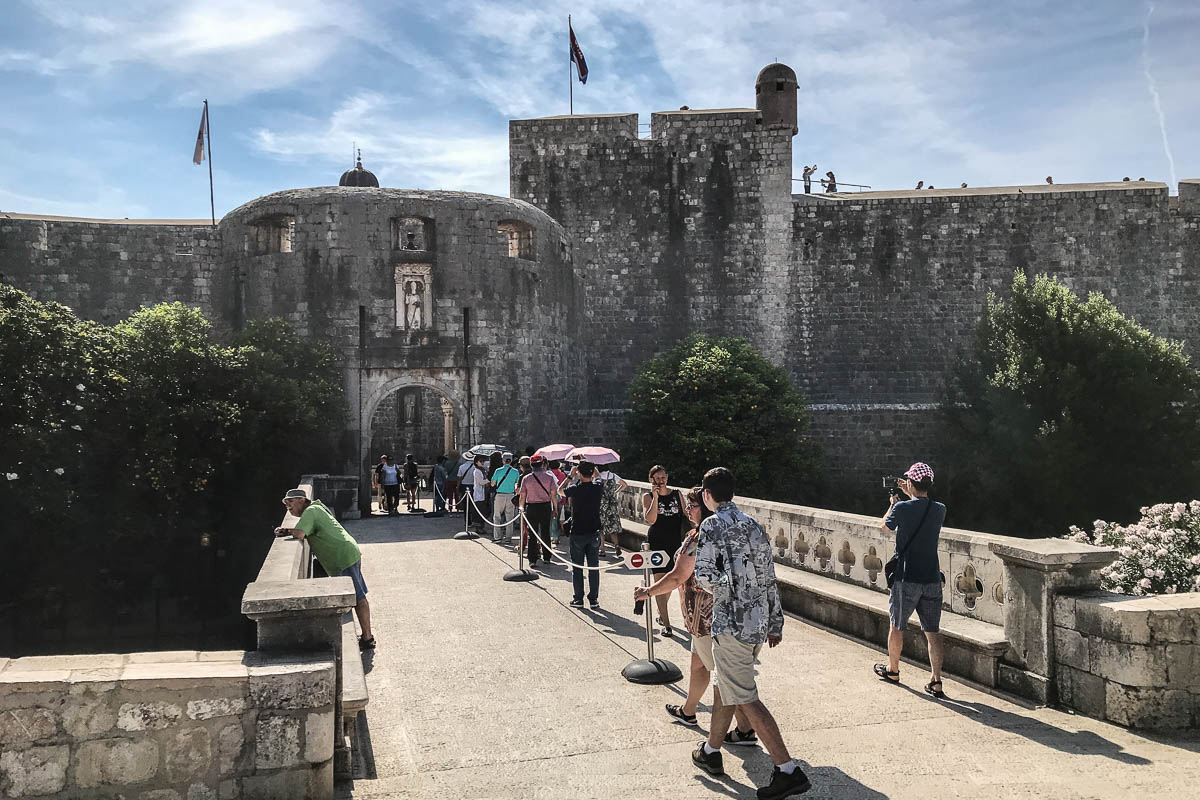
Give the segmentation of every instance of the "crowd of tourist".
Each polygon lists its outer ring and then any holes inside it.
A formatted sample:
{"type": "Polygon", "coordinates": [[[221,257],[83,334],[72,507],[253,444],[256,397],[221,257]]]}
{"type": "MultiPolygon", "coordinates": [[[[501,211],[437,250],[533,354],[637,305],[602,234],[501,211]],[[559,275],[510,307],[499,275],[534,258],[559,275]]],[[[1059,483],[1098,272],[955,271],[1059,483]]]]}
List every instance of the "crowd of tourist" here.
{"type": "MultiPolygon", "coordinates": [[[[635,604],[655,598],[662,635],[673,636],[668,597],[678,590],[683,625],[690,637],[691,658],[688,691],[682,703],[665,705],[665,712],[677,723],[698,728],[697,707],[711,682],[714,691],[708,736],[691,754],[694,765],[712,775],[724,775],[722,747],[763,745],[775,765],[769,783],[758,790],[757,797],[773,800],[807,792],[812,784],[788,750],[773,716],[758,696],[755,667],[763,645],[774,647],[782,641],[784,617],[776,582],[772,544],[763,526],[734,503],[735,478],[728,468],[716,467],[705,473],[702,483],[685,492],[671,487],[666,467],[657,464],[648,471],[649,490],[640,499],[650,549],[671,554],[668,562],[654,570],[654,582],[634,589],[635,604]]],[[[531,567],[561,559],[572,569],[573,588],[572,607],[600,610],[600,561],[606,537],[615,543],[621,528],[618,496],[629,487],[610,465],[550,461],[538,454],[518,458],[499,450],[489,456],[480,454],[459,464],[441,457],[429,473],[438,508],[461,511],[480,534],[491,528],[494,542],[513,545],[513,529],[523,518],[529,529],[522,543],[531,567]],[[567,554],[558,553],[563,536],[568,538],[567,554]]],[[[939,629],[944,578],[939,571],[937,544],[946,509],[929,498],[934,470],[918,461],[898,480],[880,527],[896,533],[896,555],[889,564],[890,626],[887,663],[874,664],[873,671],[883,682],[898,683],[904,628],[915,611],[927,640],[933,676],[924,691],[937,698],[945,698],[941,680],[942,650],[939,629]]],[[[301,519],[295,529],[276,529],[277,535],[309,536],[315,554],[331,568],[354,579],[364,648],[375,647],[356,546],[319,503],[310,506],[292,491],[284,501],[301,519]],[[336,547],[320,541],[327,534],[336,547]]],[[[386,513],[393,514],[400,481],[408,481],[408,469],[392,467],[385,455],[374,472],[387,501],[386,513]]]]}

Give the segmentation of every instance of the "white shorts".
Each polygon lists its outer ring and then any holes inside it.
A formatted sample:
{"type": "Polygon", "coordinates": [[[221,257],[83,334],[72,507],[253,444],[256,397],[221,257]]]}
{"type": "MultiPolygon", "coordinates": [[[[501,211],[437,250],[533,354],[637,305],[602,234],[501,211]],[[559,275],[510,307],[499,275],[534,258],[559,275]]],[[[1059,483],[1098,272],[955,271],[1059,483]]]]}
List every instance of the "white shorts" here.
{"type": "Polygon", "coordinates": [[[729,705],[739,705],[753,702],[759,698],[755,681],[755,662],[763,644],[746,644],[728,633],[713,637],[714,682],[720,690],[722,703],[729,705]]]}
{"type": "Polygon", "coordinates": [[[705,668],[712,672],[714,668],[712,637],[693,634],[691,640],[691,652],[696,654],[705,668]]]}

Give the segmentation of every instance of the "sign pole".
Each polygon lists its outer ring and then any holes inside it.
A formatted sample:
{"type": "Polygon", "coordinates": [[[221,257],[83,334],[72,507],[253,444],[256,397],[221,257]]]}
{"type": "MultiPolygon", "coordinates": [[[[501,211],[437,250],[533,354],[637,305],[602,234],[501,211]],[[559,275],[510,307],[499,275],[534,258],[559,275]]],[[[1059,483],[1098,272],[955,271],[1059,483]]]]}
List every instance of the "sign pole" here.
{"type": "MultiPolygon", "coordinates": [[[[622,676],[631,682],[642,684],[664,684],[677,682],[682,679],[682,672],[674,663],[663,659],[655,659],[653,650],[652,603],[647,599],[645,606],[645,617],[648,657],[630,662],[622,671],[622,676]]],[[[651,566],[652,562],[649,544],[644,542],[641,546],[641,551],[643,570],[643,586],[648,587],[652,582],[651,566]]],[[[662,558],[660,550],[658,556],[662,558]]]]}

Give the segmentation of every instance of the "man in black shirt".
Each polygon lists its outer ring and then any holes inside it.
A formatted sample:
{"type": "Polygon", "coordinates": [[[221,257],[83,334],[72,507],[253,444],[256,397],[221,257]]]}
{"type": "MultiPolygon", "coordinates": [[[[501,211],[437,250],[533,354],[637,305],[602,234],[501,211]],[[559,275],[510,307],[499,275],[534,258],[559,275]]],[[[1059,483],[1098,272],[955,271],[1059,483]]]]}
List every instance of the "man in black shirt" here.
{"type": "MultiPolygon", "coordinates": [[[[564,489],[560,486],[560,493],[570,501],[573,521],[570,538],[570,560],[576,564],[583,564],[585,557],[588,568],[588,601],[592,609],[598,609],[599,574],[598,570],[601,529],[600,507],[603,489],[593,481],[596,467],[588,461],[581,461],[571,475],[579,478],[579,483],[564,489]]],[[[573,566],[573,580],[574,596],[570,606],[583,607],[584,581],[583,568],[573,566]]]]}

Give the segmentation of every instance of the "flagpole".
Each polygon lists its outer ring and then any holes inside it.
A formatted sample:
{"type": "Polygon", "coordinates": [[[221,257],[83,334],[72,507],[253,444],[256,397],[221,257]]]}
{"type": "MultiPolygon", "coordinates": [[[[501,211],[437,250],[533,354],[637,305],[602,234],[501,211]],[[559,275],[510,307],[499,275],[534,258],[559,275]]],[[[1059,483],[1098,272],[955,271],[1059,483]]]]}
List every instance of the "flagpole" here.
{"type": "Polygon", "coordinates": [[[570,115],[573,115],[573,79],[574,79],[572,63],[573,63],[573,54],[570,42],[571,26],[571,16],[568,15],[569,38],[568,55],[568,74],[570,105],[570,115]]]}
{"type": "Polygon", "coordinates": [[[208,166],[210,182],[210,209],[213,227],[216,227],[215,216],[215,202],[213,186],[212,161],[211,144],[211,130],[210,125],[207,98],[204,101],[204,117],[205,137],[207,141],[208,157],[208,166]]]}

